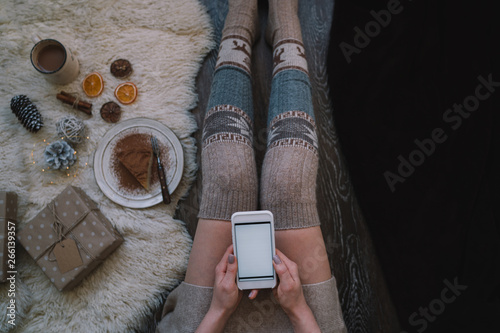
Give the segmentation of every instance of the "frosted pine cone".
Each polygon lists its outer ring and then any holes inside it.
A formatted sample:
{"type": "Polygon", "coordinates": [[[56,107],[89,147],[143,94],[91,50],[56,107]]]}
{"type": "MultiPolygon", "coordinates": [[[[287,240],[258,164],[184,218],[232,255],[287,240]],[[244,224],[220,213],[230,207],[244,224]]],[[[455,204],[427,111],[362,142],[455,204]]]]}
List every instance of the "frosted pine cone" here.
{"type": "Polygon", "coordinates": [[[51,168],[56,169],[67,168],[74,164],[76,160],[76,153],[72,147],[66,142],[62,140],[60,140],[50,144],[44,151],[44,156],[46,164],[51,168]]]}
{"type": "Polygon", "coordinates": [[[30,100],[27,96],[23,95],[16,95],[11,100],[11,110],[17,117],[24,127],[28,129],[31,132],[36,132],[40,130],[43,125],[43,121],[42,117],[37,108],[30,100]]]}

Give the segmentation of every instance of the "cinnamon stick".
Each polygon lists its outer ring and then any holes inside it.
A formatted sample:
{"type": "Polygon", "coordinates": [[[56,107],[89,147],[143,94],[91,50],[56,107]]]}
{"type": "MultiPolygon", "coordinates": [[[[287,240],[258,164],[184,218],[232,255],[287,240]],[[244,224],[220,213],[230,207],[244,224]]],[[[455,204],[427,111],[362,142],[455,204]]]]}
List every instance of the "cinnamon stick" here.
{"type": "Polygon", "coordinates": [[[84,112],[88,114],[88,115],[92,115],[91,108],[92,108],[92,104],[78,99],[70,94],[63,91],[60,92],[60,93],[56,95],[56,98],[60,100],[64,103],[71,105],[72,107],[84,112]]]}

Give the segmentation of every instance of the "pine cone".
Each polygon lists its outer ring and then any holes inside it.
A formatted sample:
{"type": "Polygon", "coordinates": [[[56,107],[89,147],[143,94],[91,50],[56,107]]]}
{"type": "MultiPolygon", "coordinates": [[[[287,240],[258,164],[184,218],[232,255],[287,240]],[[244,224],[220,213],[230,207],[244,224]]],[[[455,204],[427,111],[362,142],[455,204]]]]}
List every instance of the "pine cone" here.
{"type": "Polygon", "coordinates": [[[11,109],[21,123],[26,128],[31,132],[38,132],[43,125],[43,121],[42,117],[37,108],[30,100],[27,96],[23,95],[16,95],[11,100],[11,109]]]}
{"type": "Polygon", "coordinates": [[[62,140],[54,142],[47,146],[44,152],[45,161],[48,166],[54,169],[68,168],[74,164],[76,160],[76,155],[74,149],[66,142],[62,140]]]}

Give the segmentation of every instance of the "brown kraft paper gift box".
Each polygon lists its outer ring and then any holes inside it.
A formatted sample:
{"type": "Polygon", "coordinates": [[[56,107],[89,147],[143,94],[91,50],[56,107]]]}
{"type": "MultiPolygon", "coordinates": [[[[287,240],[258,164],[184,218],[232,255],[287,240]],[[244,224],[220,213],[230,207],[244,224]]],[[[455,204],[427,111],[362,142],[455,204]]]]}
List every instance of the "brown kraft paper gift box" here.
{"type": "Polygon", "coordinates": [[[15,249],[15,241],[9,240],[9,231],[11,232],[11,236],[15,236],[15,225],[17,218],[17,194],[13,192],[0,191],[0,282],[5,282],[8,276],[7,272],[16,270],[14,269],[9,269],[8,262],[11,258],[11,263],[15,266],[15,252],[14,253],[14,257],[10,258],[9,255],[11,249],[15,249]],[[8,242],[14,243],[14,246],[9,246],[8,242]],[[12,231],[14,231],[14,235],[12,235],[12,231]]]}
{"type": "Polygon", "coordinates": [[[80,189],[80,188],[69,186],[62,192],[19,232],[17,238],[26,250],[60,291],[70,290],[76,286],[123,242],[123,238],[115,229],[90,198],[80,189]]]}

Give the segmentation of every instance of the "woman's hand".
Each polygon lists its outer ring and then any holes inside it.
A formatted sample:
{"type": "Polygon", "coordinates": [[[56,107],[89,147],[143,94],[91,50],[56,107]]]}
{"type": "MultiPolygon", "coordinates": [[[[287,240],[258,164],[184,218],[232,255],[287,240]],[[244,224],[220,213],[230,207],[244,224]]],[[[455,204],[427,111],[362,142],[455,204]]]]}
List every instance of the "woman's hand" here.
{"type": "Polygon", "coordinates": [[[321,332],[313,314],[306,302],[303,292],[297,264],[288,258],[280,251],[276,249],[277,254],[273,258],[273,264],[279,279],[279,283],[273,290],[273,294],[291,321],[295,332],[321,332]]]}
{"type": "Polygon", "coordinates": [[[242,298],[242,293],[238,288],[236,284],[237,265],[236,258],[233,253],[233,245],[230,245],[219,263],[216,267],[215,272],[215,279],[213,296],[211,305],[211,309],[228,313],[228,315],[232,314],[242,298]]]}
{"type": "Polygon", "coordinates": [[[236,284],[236,279],[237,265],[236,258],[233,254],[233,245],[230,245],[215,270],[215,280],[212,300],[209,310],[198,328],[196,332],[222,332],[229,317],[234,312],[242,297],[242,293],[238,288],[236,284]]]}

